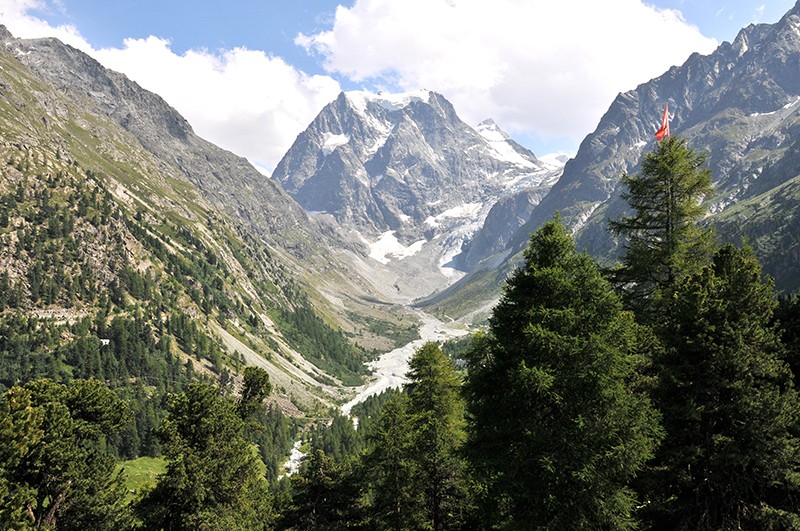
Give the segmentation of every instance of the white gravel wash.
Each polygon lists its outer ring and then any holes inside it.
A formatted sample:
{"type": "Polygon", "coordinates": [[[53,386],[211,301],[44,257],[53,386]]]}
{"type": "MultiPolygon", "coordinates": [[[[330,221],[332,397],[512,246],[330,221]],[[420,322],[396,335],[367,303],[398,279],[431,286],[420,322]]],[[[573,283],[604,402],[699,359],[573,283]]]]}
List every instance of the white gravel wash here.
{"type": "Polygon", "coordinates": [[[420,319],[420,327],[419,331],[421,338],[384,354],[368,365],[373,374],[370,382],[361,387],[355,397],[341,407],[342,414],[349,415],[353,406],[363,401],[370,396],[378,394],[390,388],[399,388],[407,382],[406,374],[409,370],[409,362],[414,352],[426,342],[431,341],[441,341],[467,334],[468,330],[458,323],[445,323],[426,313],[417,310],[417,314],[420,319]]]}

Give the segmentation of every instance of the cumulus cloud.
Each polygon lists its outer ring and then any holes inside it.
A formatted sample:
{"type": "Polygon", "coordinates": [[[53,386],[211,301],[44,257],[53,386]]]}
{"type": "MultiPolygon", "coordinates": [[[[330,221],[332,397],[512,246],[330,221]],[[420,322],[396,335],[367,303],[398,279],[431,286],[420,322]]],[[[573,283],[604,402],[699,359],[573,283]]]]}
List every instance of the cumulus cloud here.
{"type": "Polygon", "coordinates": [[[338,6],[329,31],[298,36],[295,42],[321,58],[329,75],[308,75],[269,53],[241,48],[218,51],[196,50],[175,54],[168,40],[155,37],[126,40],[120,48],[95,50],[71,24],[53,27],[34,14],[57,8],[59,4],[42,0],[0,0],[1,19],[17,37],[54,36],[88,53],[161,96],[187,118],[198,134],[246,158],[268,172],[324,105],[334,99],[341,87],[334,77],[375,89],[406,90],[426,88],[443,93],[470,124],[491,116],[510,133],[543,140],[566,139],[575,147],[595,126],[618,92],[629,90],[684,61],[693,50],[708,54],[717,43],[701,35],[698,29],[686,23],[678,11],[658,9],[639,0],[612,0],[607,2],[524,0],[356,0],[352,7],[338,6]]]}
{"type": "Polygon", "coordinates": [[[122,48],[94,49],[72,25],[54,27],[30,13],[51,8],[40,0],[2,0],[3,22],[15,36],[23,38],[55,37],[91,55],[105,66],[123,73],[143,87],[160,95],[189,121],[199,135],[248,159],[265,173],[269,173],[289,148],[296,137],[313,119],[323,106],[333,100],[340,90],[339,83],[329,76],[309,76],[285,62],[264,52],[238,48],[215,53],[204,50],[191,50],[180,55],[172,51],[168,40],[155,37],[125,40],[122,48]]]}
{"type": "Polygon", "coordinates": [[[74,26],[68,24],[52,26],[46,21],[31,13],[38,12],[44,13],[53,10],[54,6],[42,0],[3,0],[0,4],[0,23],[4,24],[16,37],[31,38],[54,37],[68,44],[85,52],[91,51],[91,47],[74,26]]]}
{"type": "Polygon", "coordinates": [[[143,39],[127,39],[122,49],[103,49],[95,52],[95,57],[108,67],[123,72],[144,87],[160,95],[186,117],[201,136],[248,159],[267,173],[271,171],[301,131],[306,127],[323,106],[333,100],[340,90],[338,83],[328,76],[307,76],[279,58],[269,56],[265,52],[238,48],[217,53],[191,50],[179,56],[171,50],[169,41],[154,37],[143,39]]]}
{"type": "Polygon", "coordinates": [[[718,42],[703,36],[697,28],[688,24],[678,11],[655,8],[638,0],[615,0],[608,2],[587,2],[583,0],[494,0],[490,2],[475,0],[357,0],[351,8],[338,6],[332,29],[311,35],[299,35],[295,42],[323,58],[326,70],[366,84],[390,83],[402,90],[426,88],[441,92],[453,102],[460,115],[472,124],[490,116],[512,133],[524,133],[546,138],[570,138],[576,143],[592,131],[615,96],[665,72],[671,66],[683,63],[692,52],[710,53],[718,42]]]}

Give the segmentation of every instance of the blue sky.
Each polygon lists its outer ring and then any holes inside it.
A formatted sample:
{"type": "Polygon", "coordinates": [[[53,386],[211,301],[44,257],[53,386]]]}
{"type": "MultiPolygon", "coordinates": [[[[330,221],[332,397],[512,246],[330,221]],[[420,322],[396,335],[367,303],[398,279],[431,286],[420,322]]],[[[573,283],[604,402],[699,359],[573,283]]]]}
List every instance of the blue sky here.
{"type": "Polygon", "coordinates": [[[752,22],[774,23],[794,5],[794,0],[765,1],[627,0],[595,1],[473,0],[228,0],[224,2],[161,0],[0,0],[0,22],[18,37],[55,36],[91,54],[107,66],[120,71],[161,96],[188,118],[199,134],[249,159],[268,173],[301,130],[342,89],[394,90],[436,89],[453,102],[459,115],[471,125],[491,116],[516,139],[539,155],[554,151],[574,152],[584,136],[591,132],[618,92],[628,91],[684,61],[691,52],[710,53],[722,40],[732,40],[741,28],[752,22]]]}

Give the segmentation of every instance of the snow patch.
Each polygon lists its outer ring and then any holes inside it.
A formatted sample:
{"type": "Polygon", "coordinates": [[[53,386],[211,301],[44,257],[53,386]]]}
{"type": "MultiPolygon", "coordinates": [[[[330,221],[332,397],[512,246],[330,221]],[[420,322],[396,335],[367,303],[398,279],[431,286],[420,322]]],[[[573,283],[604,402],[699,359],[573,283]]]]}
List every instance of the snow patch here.
{"type": "Polygon", "coordinates": [[[426,242],[424,239],[413,243],[409,246],[404,246],[397,238],[394,231],[387,231],[382,234],[377,241],[369,245],[370,251],[369,256],[374,259],[384,264],[388,264],[393,259],[402,259],[417,254],[426,242]]]}
{"type": "Polygon", "coordinates": [[[423,221],[428,227],[437,228],[444,219],[453,218],[464,218],[472,220],[477,219],[483,207],[483,203],[467,203],[465,204],[448,209],[435,216],[430,216],[423,221]]]}
{"type": "Polygon", "coordinates": [[[468,203],[448,209],[435,217],[439,218],[474,218],[479,212],[483,204],[481,203],[468,203]]]}
{"type": "Polygon", "coordinates": [[[380,92],[376,94],[366,91],[349,91],[345,93],[346,96],[355,109],[364,114],[366,110],[368,103],[374,103],[379,105],[389,111],[395,111],[405,107],[414,101],[428,102],[430,98],[430,91],[423,89],[416,91],[392,94],[380,92]]]}
{"type": "Polygon", "coordinates": [[[575,155],[562,152],[558,152],[556,153],[551,153],[547,154],[537,157],[539,161],[543,163],[550,169],[554,169],[563,168],[567,161],[575,155]]]}
{"type": "Polygon", "coordinates": [[[508,142],[509,136],[497,126],[493,120],[486,120],[477,125],[476,131],[486,140],[494,152],[494,158],[501,161],[527,168],[532,168],[535,166],[533,162],[525,158],[512,147],[508,142]]]}
{"type": "Polygon", "coordinates": [[[579,215],[571,231],[572,235],[575,236],[580,229],[584,226],[596,209],[600,206],[601,202],[596,202],[583,212],[583,213],[579,215]]]}
{"type": "Polygon", "coordinates": [[[751,114],[747,117],[754,117],[774,115],[781,110],[789,109],[794,106],[800,103],[800,97],[798,97],[791,101],[785,105],[780,109],[774,111],[762,113],[757,112],[751,114]]]}
{"type": "Polygon", "coordinates": [[[348,135],[343,134],[339,134],[325,133],[323,137],[323,143],[322,150],[326,156],[333,152],[336,148],[349,142],[350,138],[348,135]]]}

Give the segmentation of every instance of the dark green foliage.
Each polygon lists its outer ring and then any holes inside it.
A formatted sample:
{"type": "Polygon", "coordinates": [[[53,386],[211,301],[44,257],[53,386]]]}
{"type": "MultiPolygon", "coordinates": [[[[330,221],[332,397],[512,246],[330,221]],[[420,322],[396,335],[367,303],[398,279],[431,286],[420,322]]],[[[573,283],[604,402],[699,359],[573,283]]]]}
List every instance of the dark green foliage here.
{"type": "Polygon", "coordinates": [[[342,332],[334,329],[319,317],[307,303],[301,300],[301,304],[293,310],[281,312],[282,329],[288,342],[309,360],[322,369],[341,378],[345,385],[361,385],[364,368],[365,354],[360,348],[349,342],[342,332]]]}
{"type": "Polygon", "coordinates": [[[460,395],[460,380],[451,361],[444,355],[438,344],[430,342],[422,346],[413,356],[410,363],[409,381],[403,393],[392,392],[389,399],[379,398],[375,402],[383,403],[379,418],[369,422],[368,447],[363,459],[370,503],[370,526],[379,529],[459,529],[466,524],[471,506],[465,464],[459,453],[460,446],[466,436],[464,430],[463,401],[460,395]]]}
{"type": "Polygon", "coordinates": [[[281,467],[289,454],[297,435],[297,426],[286,417],[278,408],[273,406],[256,412],[251,418],[251,426],[256,425],[256,429],[251,428],[249,437],[252,442],[258,446],[260,456],[267,469],[266,476],[269,481],[274,483],[282,471],[281,467]]]}
{"type": "Polygon", "coordinates": [[[265,478],[260,474],[256,456],[244,435],[244,422],[237,412],[236,404],[232,399],[222,396],[216,387],[206,384],[191,384],[184,394],[171,396],[168,405],[168,414],[159,431],[165,456],[168,462],[167,471],[159,480],[155,488],[145,496],[138,508],[141,519],[148,528],[183,529],[237,529],[248,530],[269,528],[273,518],[265,478]]]}
{"type": "Polygon", "coordinates": [[[158,455],[158,444],[152,433],[163,415],[163,399],[166,393],[184,390],[190,379],[178,358],[170,353],[170,342],[165,335],[157,340],[147,322],[139,318],[115,317],[109,325],[85,319],[71,326],[42,319],[25,319],[16,314],[0,317],[0,387],[6,389],[18,382],[26,382],[41,378],[48,378],[61,382],[68,382],[73,379],[98,378],[108,383],[120,397],[125,399],[131,411],[122,429],[107,438],[115,454],[131,459],[140,455],[158,455]],[[62,343],[62,335],[71,337],[70,342],[62,343]],[[103,345],[101,338],[109,342],[103,345]]]}
{"type": "Polygon", "coordinates": [[[465,474],[465,463],[457,452],[466,437],[464,421],[464,404],[460,394],[461,382],[450,359],[444,354],[437,343],[427,342],[415,353],[410,361],[409,382],[406,387],[409,398],[408,411],[412,428],[411,451],[417,466],[416,486],[423,493],[425,524],[435,530],[456,529],[466,519],[467,497],[465,474]]]}
{"type": "Polygon", "coordinates": [[[419,476],[419,467],[413,447],[414,439],[413,426],[409,412],[409,399],[407,394],[399,393],[394,395],[384,406],[379,420],[371,438],[371,447],[365,458],[365,464],[373,493],[370,514],[376,528],[398,530],[420,528],[426,523],[424,492],[416,486],[419,476]]]}
{"type": "Polygon", "coordinates": [[[625,252],[622,264],[613,270],[613,278],[622,291],[626,305],[637,311],[637,320],[651,323],[662,296],[667,296],[678,280],[699,270],[707,261],[714,249],[712,233],[697,226],[706,211],[700,202],[713,194],[709,169],[703,169],[707,155],[696,153],[687,146],[684,138],[672,137],[659,143],[654,151],[646,154],[642,160],[640,176],[623,175],[622,183],[628,190],[622,195],[634,213],[609,223],[613,233],[626,237],[625,252]]]}
{"type": "Polygon", "coordinates": [[[447,341],[442,344],[442,350],[453,362],[460,371],[466,368],[466,359],[470,350],[471,344],[471,337],[468,335],[464,335],[447,341]]]}
{"type": "Polygon", "coordinates": [[[378,423],[383,411],[384,406],[397,395],[402,394],[400,389],[390,388],[378,394],[370,396],[363,401],[355,405],[351,409],[351,416],[358,418],[358,431],[365,439],[369,438],[375,429],[375,425],[378,423]]]}
{"type": "Polygon", "coordinates": [[[292,505],[281,520],[279,528],[300,531],[313,530],[368,529],[362,526],[361,484],[351,462],[336,463],[320,448],[312,452],[305,464],[301,473],[292,477],[291,482],[293,495],[292,505]]]}
{"type": "Polygon", "coordinates": [[[333,417],[329,426],[323,425],[314,430],[311,441],[313,450],[321,450],[336,463],[342,463],[351,458],[359,455],[364,446],[364,439],[362,430],[356,431],[352,419],[337,413],[333,417]]]}
{"type": "Polygon", "coordinates": [[[130,514],[124,504],[125,490],[121,476],[114,474],[114,458],[104,451],[104,438],[120,428],[127,413],[126,405],[113,393],[97,380],[78,380],[67,386],[47,380],[38,380],[21,387],[17,385],[6,392],[0,404],[0,519],[2,528],[121,529],[130,525],[130,514]]]}
{"type": "Polygon", "coordinates": [[[761,280],[761,269],[751,250],[726,246],[716,253],[712,264],[680,282],[671,303],[670,319],[661,333],[665,348],[653,361],[659,376],[653,399],[663,413],[666,436],[650,473],[652,493],[647,512],[655,526],[672,529],[774,529],[799,526],[797,487],[800,478],[797,431],[800,409],[791,374],[782,358],[783,350],[777,329],[771,323],[776,303],[771,281],[761,280]]]}
{"type": "Polygon", "coordinates": [[[465,386],[469,423],[467,452],[487,491],[486,520],[520,529],[543,528],[558,529],[629,528],[634,525],[632,514],[637,498],[629,487],[630,481],[651,456],[660,436],[658,417],[645,395],[633,387],[637,379],[639,330],[590,257],[577,253],[567,229],[557,220],[546,224],[533,235],[525,254],[526,264],[512,275],[490,321],[490,335],[477,336],[469,356],[469,371],[465,386]]]}
{"type": "Polygon", "coordinates": [[[244,371],[244,380],[241,395],[237,404],[237,412],[242,419],[247,419],[261,409],[263,409],[263,402],[269,395],[272,391],[272,386],[270,382],[269,375],[265,370],[258,367],[246,367],[244,371]]]}
{"type": "Polygon", "coordinates": [[[795,295],[790,297],[783,297],[779,299],[779,303],[775,311],[775,318],[779,327],[781,328],[781,335],[782,341],[785,347],[785,358],[794,376],[795,387],[797,388],[800,383],[800,296],[795,295]]]}

